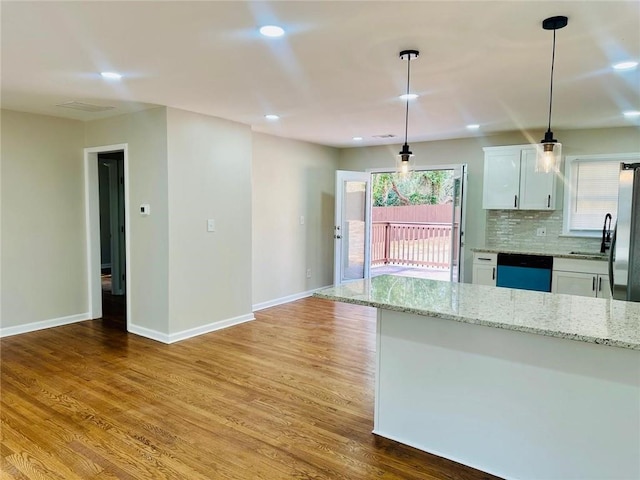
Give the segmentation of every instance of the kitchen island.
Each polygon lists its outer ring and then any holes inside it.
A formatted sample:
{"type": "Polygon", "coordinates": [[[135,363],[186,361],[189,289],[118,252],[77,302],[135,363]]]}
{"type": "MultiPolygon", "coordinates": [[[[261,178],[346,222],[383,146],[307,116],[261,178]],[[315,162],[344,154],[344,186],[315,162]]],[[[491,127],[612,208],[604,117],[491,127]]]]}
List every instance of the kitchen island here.
{"type": "Polygon", "coordinates": [[[536,479],[640,479],[640,304],[610,300],[391,276],[382,276],[316,292],[317,297],[378,308],[374,433],[505,478],[536,479]]]}

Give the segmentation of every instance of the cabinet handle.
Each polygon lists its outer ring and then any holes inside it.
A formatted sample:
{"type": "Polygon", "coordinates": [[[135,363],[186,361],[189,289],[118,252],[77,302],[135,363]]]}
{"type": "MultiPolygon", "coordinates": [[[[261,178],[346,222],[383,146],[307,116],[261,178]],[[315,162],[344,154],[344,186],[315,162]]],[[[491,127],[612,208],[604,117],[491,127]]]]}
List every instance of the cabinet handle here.
{"type": "Polygon", "coordinates": [[[495,273],[496,275],[496,269],[497,268],[493,267],[492,272],[492,280],[495,280],[496,276],[495,273]]]}
{"type": "Polygon", "coordinates": [[[547,209],[548,208],[550,208],[551,195],[548,195],[547,209]]]}
{"type": "Polygon", "coordinates": [[[594,277],[596,276],[592,277],[592,290],[595,291],[596,289],[596,277],[594,277]]]}
{"type": "Polygon", "coordinates": [[[602,292],[602,277],[599,277],[598,282],[598,291],[602,292]]]}
{"type": "Polygon", "coordinates": [[[514,195],[514,208],[517,208],[517,203],[518,195],[516,195],[518,194],[514,195]]]}
{"type": "Polygon", "coordinates": [[[491,258],[483,257],[479,257],[476,259],[484,261],[489,261],[493,260],[491,258]]]}

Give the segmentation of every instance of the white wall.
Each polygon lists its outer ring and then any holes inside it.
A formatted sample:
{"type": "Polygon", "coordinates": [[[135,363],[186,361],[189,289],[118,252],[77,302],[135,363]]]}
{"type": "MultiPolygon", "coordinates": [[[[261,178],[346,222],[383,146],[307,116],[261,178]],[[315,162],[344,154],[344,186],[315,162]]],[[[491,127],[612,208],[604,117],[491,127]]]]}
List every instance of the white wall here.
{"type": "Polygon", "coordinates": [[[12,278],[2,284],[2,328],[71,316],[76,320],[86,318],[88,307],[85,242],[83,148],[120,144],[128,144],[129,205],[126,213],[130,221],[130,329],[165,341],[189,331],[200,333],[218,322],[251,317],[252,306],[297,296],[332,283],[334,180],[339,155],[336,149],[251,132],[250,127],[193,113],[163,107],[86,123],[15,112],[2,112],[2,279],[12,278]],[[151,204],[151,216],[139,216],[138,208],[141,203],[151,204]],[[206,233],[206,219],[214,218],[217,232],[206,233]],[[311,279],[306,278],[306,269],[311,269],[311,279]]]}
{"type": "Polygon", "coordinates": [[[1,148],[1,268],[2,273],[0,327],[6,328],[86,314],[88,310],[84,231],[83,147],[83,123],[76,121],[4,110],[1,114],[2,141],[1,148]]]}
{"type": "MultiPolygon", "coordinates": [[[[486,146],[492,146],[535,143],[543,137],[543,132],[528,133],[524,132],[512,132],[498,135],[440,141],[411,143],[415,164],[421,166],[464,163],[468,164],[467,206],[465,236],[464,273],[464,281],[471,282],[472,247],[485,247],[485,236],[487,213],[482,208],[482,195],[484,154],[482,148],[486,146]]],[[[593,154],[602,153],[626,153],[640,150],[640,136],[637,128],[627,128],[555,131],[556,137],[563,143],[563,155],[593,154]]],[[[400,149],[399,145],[374,147],[345,149],[340,151],[339,169],[350,170],[364,170],[368,168],[394,167],[396,155],[400,149]]],[[[564,191],[562,181],[558,181],[556,198],[561,199],[564,191]]],[[[557,208],[563,208],[560,203],[557,208]]]]}
{"type": "Polygon", "coordinates": [[[335,176],[339,153],[335,149],[258,133],[253,133],[253,176],[252,183],[253,225],[253,304],[258,308],[280,299],[297,295],[314,289],[332,284],[333,266],[333,231],[335,176]],[[311,279],[306,278],[306,270],[311,268],[311,279]],[[300,216],[304,216],[304,225],[300,224],[300,216]]]}
{"type": "Polygon", "coordinates": [[[251,169],[252,142],[250,127],[230,121],[176,109],[167,108],[169,201],[169,333],[176,334],[191,329],[203,328],[216,322],[252,318],[251,289],[251,169]],[[207,232],[207,219],[215,220],[215,232],[207,232]]]}
{"type": "Polygon", "coordinates": [[[128,300],[131,306],[131,317],[127,320],[132,325],[165,334],[169,333],[168,312],[168,259],[169,255],[168,232],[167,123],[165,107],[85,123],[85,147],[95,147],[127,143],[128,149],[130,201],[126,213],[130,220],[130,270],[127,274],[132,294],[128,300]],[[141,217],[138,212],[139,205],[145,203],[151,204],[151,216],[141,217]]]}

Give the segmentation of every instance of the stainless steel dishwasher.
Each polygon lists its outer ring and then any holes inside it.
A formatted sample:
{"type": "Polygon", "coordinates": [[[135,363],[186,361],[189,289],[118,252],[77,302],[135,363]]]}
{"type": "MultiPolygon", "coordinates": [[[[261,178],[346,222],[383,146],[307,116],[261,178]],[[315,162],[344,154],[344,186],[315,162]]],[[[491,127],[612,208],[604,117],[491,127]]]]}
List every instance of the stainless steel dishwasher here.
{"type": "Polygon", "coordinates": [[[497,271],[496,286],[503,287],[547,292],[551,292],[551,284],[553,264],[553,256],[519,254],[499,253],[497,257],[497,271]]]}

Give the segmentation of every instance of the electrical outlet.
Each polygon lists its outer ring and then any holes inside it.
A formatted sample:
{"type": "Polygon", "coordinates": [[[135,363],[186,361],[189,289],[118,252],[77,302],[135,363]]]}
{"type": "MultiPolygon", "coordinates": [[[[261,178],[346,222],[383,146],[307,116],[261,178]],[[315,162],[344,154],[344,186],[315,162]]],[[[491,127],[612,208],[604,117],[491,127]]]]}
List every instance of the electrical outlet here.
{"type": "Polygon", "coordinates": [[[544,227],[540,227],[538,228],[537,229],[537,233],[536,233],[538,237],[542,237],[546,236],[546,228],[544,227]]]}
{"type": "Polygon", "coordinates": [[[306,278],[310,279],[312,275],[311,274],[311,270],[310,268],[306,270],[306,278]]]}

